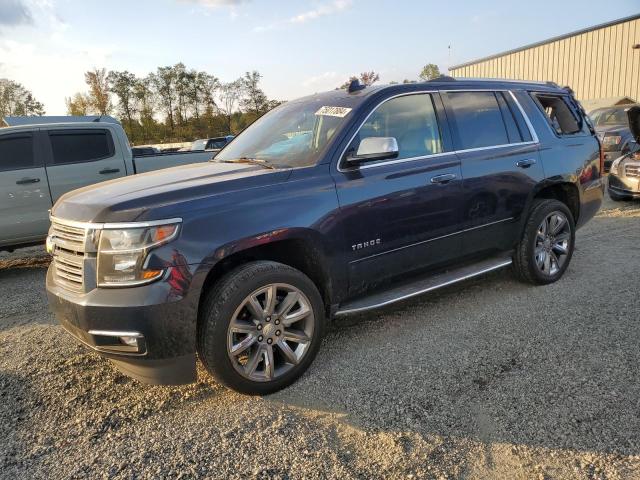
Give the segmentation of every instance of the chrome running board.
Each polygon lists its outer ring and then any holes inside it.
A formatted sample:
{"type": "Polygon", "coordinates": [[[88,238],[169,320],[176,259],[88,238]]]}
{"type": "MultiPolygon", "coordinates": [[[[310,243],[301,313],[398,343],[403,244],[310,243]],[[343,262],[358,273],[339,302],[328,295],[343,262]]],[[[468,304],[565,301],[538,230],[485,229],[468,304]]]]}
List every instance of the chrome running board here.
{"type": "Polygon", "coordinates": [[[413,278],[409,281],[405,281],[391,285],[388,289],[372,293],[341,304],[334,316],[341,316],[378,308],[416,296],[502,268],[511,264],[512,260],[510,256],[503,255],[498,257],[493,257],[473,264],[460,267],[437,274],[428,274],[413,278]]]}

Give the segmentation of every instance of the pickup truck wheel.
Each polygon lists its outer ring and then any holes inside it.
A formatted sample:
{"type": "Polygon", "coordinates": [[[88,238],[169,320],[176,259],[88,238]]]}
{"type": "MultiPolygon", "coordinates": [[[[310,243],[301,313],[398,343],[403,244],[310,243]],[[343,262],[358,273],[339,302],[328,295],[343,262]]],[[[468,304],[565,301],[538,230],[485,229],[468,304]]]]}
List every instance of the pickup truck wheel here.
{"type": "Polygon", "coordinates": [[[523,236],[514,253],[514,268],[517,275],[526,282],[537,284],[547,284],[555,282],[564,274],[571,260],[574,248],[575,234],[575,225],[573,217],[569,209],[564,203],[551,199],[539,199],[534,202],[529,218],[525,226],[523,236]]]}
{"type": "Polygon", "coordinates": [[[241,266],[226,275],[207,293],[199,320],[198,343],[199,355],[206,368],[216,380],[228,387],[245,394],[258,395],[268,394],[279,390],[291,384],[308,368],[318,351],[324,328],[324,310],[321,296],[313,282],[300,271],[279,263],[267,261],[258,261],[241,266]]]}

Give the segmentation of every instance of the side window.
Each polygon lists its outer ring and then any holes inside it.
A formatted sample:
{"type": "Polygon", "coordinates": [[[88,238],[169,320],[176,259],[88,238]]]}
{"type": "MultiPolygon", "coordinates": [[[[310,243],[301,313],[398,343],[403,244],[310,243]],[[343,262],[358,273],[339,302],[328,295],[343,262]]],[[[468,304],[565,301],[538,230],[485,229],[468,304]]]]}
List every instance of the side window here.
{"type": "Polygon", "coordinates": [[[521,137],[523,141],[528,142],[533,140],[531,132],[520,109],[509,92],[502,92],[503,97],[516,122],[521,137]]]}
{"type": "Polygon", "coordinates": [[[513,114],[502,92],[496,92],[496,97],[498,101],[507,132],[509,143],[518,143],[523,141],[522,135],[519,129],[513,114]]]}
{"type": "Polygon", "coordinates": [[[113,140],[108,130],[95,130],[70,130],[50,131],[49,136],[51,144],[53,156],[53,165],[59,165],[92,161],[108,158],[114,155],[115,150],[113,140]]]}
{"type": "Polygon", "coordinates": [[[501,110],[495,92],[447,92],[447,98],[451,109],[457,135],[456,149],[460,150],[510,144],[509,138],[501,110]]]}
{"type": "Polygon", "coordinates": [[[579,133],[582,129],[582,120],[577,118],[575,114],[569,106],[564,96],[541,94],[535,94],[533,95],[546,117],[553,130],[559,135],[567,135],[579,133]]]}
{"type": "Polygon", "coordinates": [[[33,139],[31,135],[12,135],[10,136],[0,136],[0,171],[5,171],[31,168],[35,167],[33,148],[33,139]]]}
{"type": "Polygon", "coordinates": [[[398,141],[399,153],[397,159],[401,159],[425,156],[442,152],[443,148],[435,110],[431,96],[427,94],[410,94],[388,100],[378,107],[369,117],[362,126],[347,150],[347,152],[356,152],[361,140],[368,137],[393,137],[398,141]]]}

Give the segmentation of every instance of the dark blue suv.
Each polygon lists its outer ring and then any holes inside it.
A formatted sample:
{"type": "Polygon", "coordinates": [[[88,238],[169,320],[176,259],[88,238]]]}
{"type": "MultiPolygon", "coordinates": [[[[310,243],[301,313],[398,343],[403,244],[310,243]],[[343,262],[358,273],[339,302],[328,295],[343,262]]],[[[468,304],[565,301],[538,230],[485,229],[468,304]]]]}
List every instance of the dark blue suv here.
{"type": "Polygon", "coordinates": [[[568,267],[574,248],[576,230],[598,212],[603,195],[601,147],[591,124],[570,90],[550,83],[444,79],[418,84],[364,87],[354,82],[349,87],[288,102],[261,117],[209,162],[173,168],[102,183],[68,193],[52,209],[48,248],[54,257],[46,277],[50,305],[64,327],[81,342],[112,360],[124,373],[149,383],[171,384],[195,381],[197,355],[217,381],[249,395],[270,393],[290,384],[308,368],[318,350],[326,321],[334,316],[370,310],[512,264],[517,276],[536,285],[557,281],[568,267]]]}

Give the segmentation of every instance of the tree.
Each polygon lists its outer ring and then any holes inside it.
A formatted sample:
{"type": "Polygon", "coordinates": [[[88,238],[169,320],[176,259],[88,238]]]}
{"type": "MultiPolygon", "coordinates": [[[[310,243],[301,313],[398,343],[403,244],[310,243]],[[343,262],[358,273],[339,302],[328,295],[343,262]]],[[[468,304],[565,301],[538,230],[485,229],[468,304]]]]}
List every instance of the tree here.
{"type": "Polygon", "coordinates": [[[156,74],[151,74],[150,78],[158,96],[160,105],[165,114],[170,126],[171,134],[173,134],[175,125],[174,118],[174,106],[176,99],[175,87],[177,79],[175,69],[170,66],[165,67],[158,67],[156,74]]]}
{"type": "Polygon", "coordinates": [[[219,109],[225,117],[227,121],[227,133],[232,133],[232,119],[233,115],[236,110],[243,91],[243,84],[242,79],[238,79],[232,82],[222,84],[220,88],[220,94],[219,92],[220,102],[219,109]]]}
{"type": "Polygon", "coordinates": [[[269,108],[269,102],[267,97],[263,90],[259,88],[259,83],[262,77],[257,70],[252,72],[246,72],[244,77],[240,79],[244,95],[240,102],[242,109],[246,112],[250,112],[255,116],[254,120],[264,114],[269,108]]]}
{"type": "Polygon", "coordinates": [[[84,116],[89,115],[91,108],[91,103],[88,95],[81,93],[76,93],[73,97],[67,98],[66,97],[65,101],[67,108],[67,114],[75,116],[84,116]]]}
{"type": "Polygon", "coordinates": [[[110,91],[115,94],[118,100],[118,113],[125,118],[127,122],[127,134],[132,142],[134,139],[134,129],[133,125],[136,105],[135,96],[136,76],[128,71],[112,71],[108,73],[107,79],[110,91]]]}
{"type": "Polygon", "coordinates": [[[108,115],[111,111],[112,107],[109,94],[109,85],[107,79],[107,72],[105,68],[100,69],[94,68],[94,69],[85,73],[85,81],[89,88],[88,96],[91,107],[98,115],[108,115]]]}
{"type": "Polygon", "coordinates": [[[136,79],[133,89],[133,94],[136,106],[135,109],[138,112],[139,122],[142,129],[142,135],[143,141],[150,139],[157,123],[154,118],[154,110],[156,97],[153,88],[152,73],[144,78],[136,79]]]}
{"type": "Polygon", "coordinates": [[[436,64],[429,63],[423,67],[419,75],[419,78],[424,81],[435,79],[441,75],[439,68],[436,64]]]}
{"type": "Polygon", "coordinates": [[[9,116],[41,116],[45,113],[43,104],[37,101],[31,92],[18,83],[7,79],[0,79],[0,117],[9,116]]]}
{"type": "Polygon", "coordinates": [[[360,81],[363,85],[370,86],[372,85],[380,79],[379,74],[373,71],[370,71],[366,72],[362,72],[360,75],[360,81]]]}

